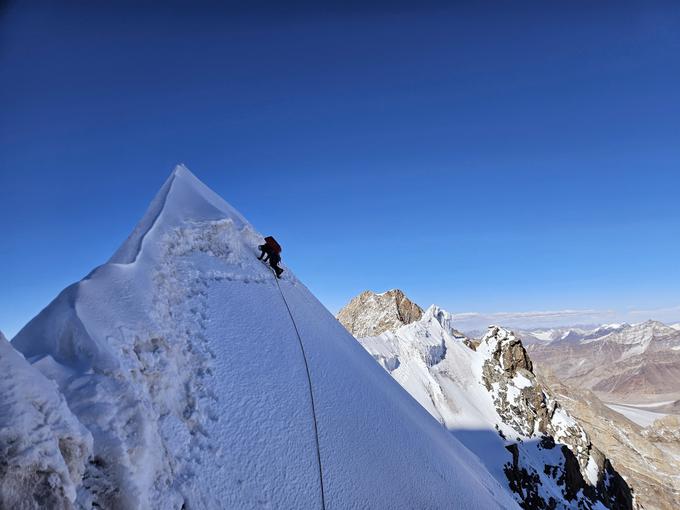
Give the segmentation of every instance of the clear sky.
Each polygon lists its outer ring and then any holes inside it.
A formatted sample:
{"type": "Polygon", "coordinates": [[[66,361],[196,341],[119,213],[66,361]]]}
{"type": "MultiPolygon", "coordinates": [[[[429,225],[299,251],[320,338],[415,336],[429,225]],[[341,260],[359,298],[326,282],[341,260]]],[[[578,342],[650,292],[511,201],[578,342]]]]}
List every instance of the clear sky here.
{"type": "Polygon", "coordinates": [[[647,319],[680,320],[680,2],[472,2],[465,4],[351,2],[335,6],[322,2],[283,7],[284,2],[256,7],[178,4],[102,7],[93,2],[57,7],[56,3],[0,3],[0,328],[11,336],[65,287],[105,261],[125,238],[175,164],[180,161],[266,233],[273,233],[284,245],[286,263],[334,313],[360,290],[400,287],[424,307],[434,302],[456,313],[470,313],[464,325],[471,327],[497,318],[529,324],[647,319]]]}

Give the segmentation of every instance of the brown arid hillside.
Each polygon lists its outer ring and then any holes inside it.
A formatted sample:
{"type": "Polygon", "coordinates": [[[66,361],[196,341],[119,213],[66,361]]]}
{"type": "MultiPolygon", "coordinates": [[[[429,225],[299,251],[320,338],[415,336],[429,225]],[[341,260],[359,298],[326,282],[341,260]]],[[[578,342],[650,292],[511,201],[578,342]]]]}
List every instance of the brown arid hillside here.
{"type": "Polygon", "coordinates": [[[555,398],[581,424],[593,441],[611,461],[614,467],[632,487],[640,503],[646,510],[677,510],[680,506],[680,418],[676,416],[667,416],[646,427],[642,427],[606,406],[591,390],[580,390],[562,383],[547,371],[541,369],[540,363],[535,364],[545,385],[551,388],[555,398]]]}
{"type": "Polygon", "coordinates": [[[558,379],[572,387],[592,390],[601,399],[607,402],[640,404],[670,402],[680,399],[680,331],[657,321],[649,321],[635,325],[623,324],[613,328],[605,327],[584,333],[565,333],[562,338],[550,341],[526,343],[533,360],[550,371],[558,379]]]}

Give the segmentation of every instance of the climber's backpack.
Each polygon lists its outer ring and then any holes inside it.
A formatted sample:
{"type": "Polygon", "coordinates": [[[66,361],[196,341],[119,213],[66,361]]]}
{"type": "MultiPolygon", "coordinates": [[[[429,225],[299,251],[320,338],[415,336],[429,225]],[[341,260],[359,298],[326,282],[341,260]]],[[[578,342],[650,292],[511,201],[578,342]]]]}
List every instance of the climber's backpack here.
{"type": "Polygon", "coordinates": [[[282,249],[278,242],[271,236],[267,236],[266,238],[265,236],[265,242],[274,253],[280,254],[282,251],[282,249]]]}

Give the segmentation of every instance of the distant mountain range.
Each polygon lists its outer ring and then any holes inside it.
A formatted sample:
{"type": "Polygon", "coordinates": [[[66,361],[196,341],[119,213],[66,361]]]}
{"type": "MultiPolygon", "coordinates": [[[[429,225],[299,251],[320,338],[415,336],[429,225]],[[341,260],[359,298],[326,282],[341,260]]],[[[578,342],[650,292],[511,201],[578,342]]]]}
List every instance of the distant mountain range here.
{"type": "Polygon", "coordinates": [[[562,381],[575,387],[592,390],[601,398],[607,401],[642,404],[680,400],[680,330],[677,325],[669,326],[657,321],[650,320],[639,324],[612,324],[600,326],[589,330],[578,328],[558,328],[550,330],[518,331],[532,357],[544,371],[549,371],[562,381]]]}

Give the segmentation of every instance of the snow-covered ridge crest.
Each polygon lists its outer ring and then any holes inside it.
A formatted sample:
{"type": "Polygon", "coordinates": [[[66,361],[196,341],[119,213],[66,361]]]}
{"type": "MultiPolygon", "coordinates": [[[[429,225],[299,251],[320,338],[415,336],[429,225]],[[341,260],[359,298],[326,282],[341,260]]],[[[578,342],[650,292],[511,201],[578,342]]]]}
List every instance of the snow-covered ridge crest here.
{"type": "Polygon", "coordinates": [[[14,338],[13,345],[31,359],[35,366],[60,385],[60,389],[80,421],[94,435],[94,452],[84,476],[81,505],[99,505],[105,507],[146,508],[154,501],[169,509],[183,504],[181,491],[165,489],[178,477],[187,476],[201,451],[212,452],[216,449],[201,432],[210,416],[215,416],[215,398],[206,380],[215,368],[213,350],[205,340],[205,291],[211,281],[232,280],[259,282],[270,281],[271,272],[252,256],[260,236],[239,214],[232,215],[229,206],[214,195],[184,167],[179,166],[171,174],[140,223],[112,260],[93,271],[83,280],[67,288],[14,338]],[[193,460],[181,463],[182,456],[193,460]]]}
{"type": "Polygon", "coordinates": [[[127,241],[112,259],[64,291],[14,337],[12,345],[33,364],[30,368],[57,383],[59,392],[79,425],[92,435],[91,454],[86,455],[81,483],[73,477],[76,508],[176,509],[191,508],[318,508],[323,494],[328,507],[445,508],[513,508],[515,502],[471,452],[454,439],[388,376],[287,268],[280,282],[256,257],[261,237],[249,223],[181,166],[175,170],[127,241]],[[309,380],[303,363],[309,365],[309,380]]]}
{"type": "Polygon", "coordinates": [[[459,331],[454,326],[454,319],[452,314],[433,304],[424,312],[423,316],[426,320],[429,317],[434,318],[441,326],[446,331],[455,338],[466,339],[465,335],[459,331]]]}
{"type": "Polygon", "coordinates": [[[157,228],[163,231],[181,224],[189,217],[198,220],[209,221],[228,217],[237,223],[240,228],[248,223],[236,210],[203,183],[184,165],[180,164],[176,166],[151,203],[144,215],[128,238],[110,259],[108,263],[127,264],[135,262],[142,250],[142,246],[147,236],[157,228]]]}

